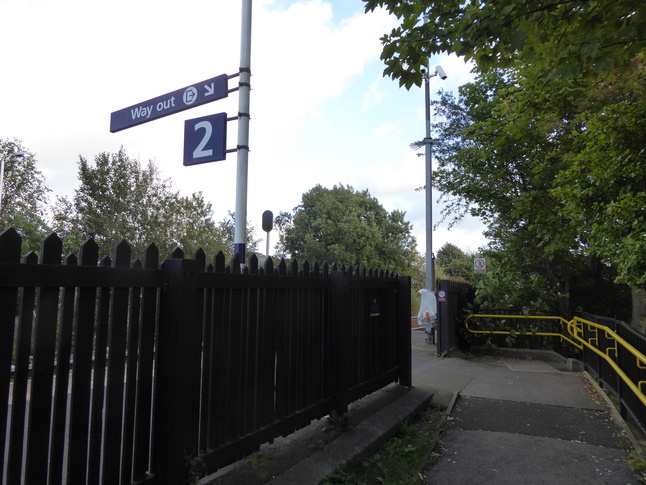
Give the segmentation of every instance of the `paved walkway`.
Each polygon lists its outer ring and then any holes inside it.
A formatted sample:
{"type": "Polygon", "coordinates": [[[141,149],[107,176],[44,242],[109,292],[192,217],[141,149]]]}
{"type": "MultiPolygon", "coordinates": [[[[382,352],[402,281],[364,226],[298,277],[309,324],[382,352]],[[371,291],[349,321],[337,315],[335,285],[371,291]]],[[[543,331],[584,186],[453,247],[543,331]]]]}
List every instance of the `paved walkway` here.
{"type": "Polygon", "coordinates": [[[458,392],[459,396],[451,411],[451,419],[447,424],[442,458],[425,477],[426,483],[435,485],[452,484],[550,484],[638,484],[626,461],[628,449],[632,449],[631,434],[619,416],[608,405],[604,397],[583,372],[569,372],[564,363],[521,359],[507,356],[464,359],[424,359],[425,350],[414,335],[414,386],[435,389],[435,400],[446,401],[448,394],[458,392]]]}
{"type": "MultiPolygon", "coordinates": [[[[234,469],[217,480],[202,483],[269,483],[273,485],[316,485],[340,466],[353,466],[374,452],[378,446],[396,433],[401,420],[420,411],[430,402],[447,407],[452,419],[447,420],[443,456],[424,478],[427,484],[439,485],[498,484],[548,485],[601,484],[639,484],[625,460],[634,438],[614,409],[608,406],[605,395],[581,372],[570,372],[563,362],[521,359],[516,357],[439,358],[435,356],[435,346],[424,343],[424,331],[412,331],[413,388],[409,390],[395,386],[354,406],[350,414],[352,427],[323,449],[286,465],[283,470],[274,469],[266,481],[243,479],[243,468],[234,469]]],[[[251,460],[275,463],[303,449],[303,443],[313,440],[306,430],[251,460]]]]}

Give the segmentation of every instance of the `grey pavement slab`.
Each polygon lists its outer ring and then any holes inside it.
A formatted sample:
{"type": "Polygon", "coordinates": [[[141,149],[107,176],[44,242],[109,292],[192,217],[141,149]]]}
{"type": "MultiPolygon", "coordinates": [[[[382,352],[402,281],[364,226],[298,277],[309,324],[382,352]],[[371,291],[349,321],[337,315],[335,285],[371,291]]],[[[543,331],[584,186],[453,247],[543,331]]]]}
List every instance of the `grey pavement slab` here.
{"type": "Polygon", "coordinates": [[[597,410],[498,400],[473,397],[461,397],[453,408],[452,419],[446,427],[451,431],[455,429],[481,431],[494,431],[552,438],[577,442],[583,442],[594,445],[621,449],[628,448],[630,444],[608,410],[597,410]]]}
{"type": "Polygon", "coordinates": [[[501,485],[506,484],[521,485],[575,485],[579,484],[594,485],[605,484],[609,485],[634,484],[638,483],[627,464],[623,461],[626,455],[624,450],[596,446],[584,443],[512,433],[466,430],[451,430],[444,438],[445,449],[443,457],[433,469],[425,475],[425,483],[435,485],[501,485]]]}
{"type": "Polygon", "coordinates": [[[594,401],[583,384],[584,377],[580,373],[558,372],[549,372],[513,371],[506,365],[493,358],[491,363],[482,358],[483,368],[477,379],[472,381],[461,391],[462,395],[477,397],[562,406],[577,407],[593,409],[602,409],[603,405],[594,401]]]}

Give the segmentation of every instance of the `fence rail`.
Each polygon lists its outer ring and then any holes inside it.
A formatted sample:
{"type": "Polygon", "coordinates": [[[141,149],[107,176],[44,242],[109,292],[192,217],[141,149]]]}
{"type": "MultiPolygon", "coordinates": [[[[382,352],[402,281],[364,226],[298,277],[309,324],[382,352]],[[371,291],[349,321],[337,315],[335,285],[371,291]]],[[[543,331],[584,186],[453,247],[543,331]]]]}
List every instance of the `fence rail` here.
{"type": "Polygon", "coordinates": [[[0,234],[0,484],[185,484],[200,462],[208,473],[258,448],[261,444],[291,432],[334,410],[343,415],[349,403],[392,382],[410,386],[410,278],[375,271],[281,262],[275,266],[270,258],[261,269],[255,256],[243,272],[236,257],[228,267],[221,252],[209,265],[202,250],[188,260],[179,249],[160,265],[157,247],[149,245],[142,260],[131,261],[130,247],[124,241],[115,248],[113,258],[99,258],[97,245],[91,239],[81,247],[79,256],[61,257],[62,243],[54,234],[43,242],[40,258],[31,252],[21,259],[21,239],[13,229],[0,234]]]}

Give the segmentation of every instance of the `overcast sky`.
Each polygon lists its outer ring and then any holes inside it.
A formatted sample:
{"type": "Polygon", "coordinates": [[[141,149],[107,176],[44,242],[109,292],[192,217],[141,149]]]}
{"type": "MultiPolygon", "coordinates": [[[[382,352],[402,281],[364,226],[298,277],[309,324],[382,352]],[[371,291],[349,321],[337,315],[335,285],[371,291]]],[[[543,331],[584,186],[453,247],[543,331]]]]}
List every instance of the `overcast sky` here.
{"type": "MultiPolygon", "coordinates": [[[[95,0],[0,0],[2,66],[0,70],[0,139],[19,139],[35,156],[53,194],[71,196],[78,185],[77,164],[80,155],[91,161],[97,153],[118,151],[121,146],[144,164],[151,158],[184,196],[200,190],[212,204],[217,222],[235,210],[236,154],[232,153],[223,161],[188,167],[182,165],[185,120],[222,112],[234,117],[239,109],[237,92],[224,99],[115,133],[110,133],[110,113],[218,75],[237,73],[240,55],[241,0],[95,0]]],[[[422,255],[425,243],[424,191],[414,191],[425,183],[424,157],[418,157],[408,144],[425,137],[423,88],[400,89],[397,82],[382,76],[380,36],[391,30],[397,21],[384,12],[364,13],[362,0],[254,0],[253,5],[251,70],[252,76],[248,203],[248,220],[257,227],[257,235],[265,238],[260,226],[263,210],[291,212],[304,194],[317,184],[330,188],[342,184],[369,191],[388,210],[405,210],[422,255]]],[[[435,253],[446,241],[473,252],[485,243],[482,224],[470,218],[449,231],[445,222],[434,230],[433,243],[435,253]]],[[[430,63],[442,65],[449,79],[431,78],[431,93],[441,88],[453,91],[470,79],[469,68],[461,59],[439,56],[430,63]]],[[[237,122],[228,122],[228,149],[237,144],[237,122]]],[[[434,203],[434,221],[439,221],[439,205],[434,203]]],[[[272,232],[271,245],[278,237],[272,232]]],[[[258,249],[264,251],[264,238],[258,249]]]]}

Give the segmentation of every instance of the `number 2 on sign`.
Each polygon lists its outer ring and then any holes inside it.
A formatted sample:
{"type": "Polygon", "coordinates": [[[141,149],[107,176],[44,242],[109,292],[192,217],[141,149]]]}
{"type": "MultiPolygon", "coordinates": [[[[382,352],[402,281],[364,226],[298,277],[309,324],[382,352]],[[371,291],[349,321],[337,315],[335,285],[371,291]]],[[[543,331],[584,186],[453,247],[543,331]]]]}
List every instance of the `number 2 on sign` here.
{"type": "Polygon", "coordinates": [[[200,129],[204,129],[205,131],[204,135],[196,149],[193,152],[193,158],[197,159],[201,157],[208,157],[213,155],[213,149],[205,149],[205,148],[211,137],[213,132],[212,124],[208,121],[201,121],[195,125],[194,129],[196,133],[200,129]]]}
{"type": "Polygon", "coordinates": [[[185,166],[199,164],[226,159],[226,134],[227,116],[225,112],[185,121],[184,138],[184,158],[183,163],[185,166]]]}

